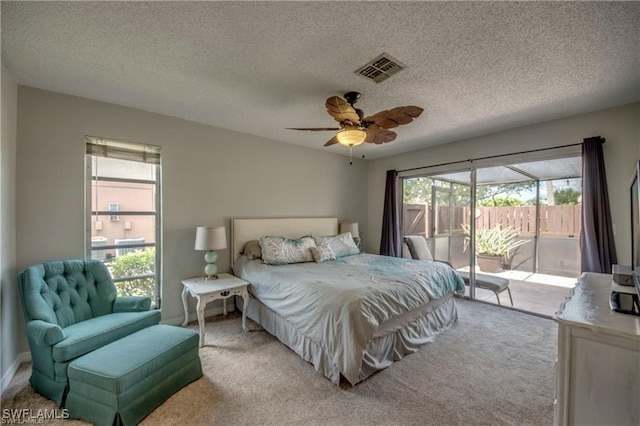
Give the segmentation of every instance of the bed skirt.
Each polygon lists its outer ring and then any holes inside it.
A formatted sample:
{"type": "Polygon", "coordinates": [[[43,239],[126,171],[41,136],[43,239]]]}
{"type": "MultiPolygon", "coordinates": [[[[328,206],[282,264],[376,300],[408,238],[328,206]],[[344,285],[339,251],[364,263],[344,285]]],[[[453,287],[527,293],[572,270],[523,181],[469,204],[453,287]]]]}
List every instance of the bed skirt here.
{"type": "MultiPolygon", "coordinates": [[[[374,373],[388,367],[406,355],[416,352],[426,343],[433,341],[436,336],[451,327],[457,320],[457,312],[454,298],[451,293],[439,299],[433,301],[382,324],[367,345],[357,381],[351,385],[361,382],[374,373]]],[[[328,354],[315,342],[300,333],[288,322],[250,295],[247,316],[259,324],[267,331],[295,352],[302,358],[312,364],[316,370],[337,385],[340,383],[341,374],[328,354]]],[[[236,306],[244,310],[242,298],[236,298],[236,306]]]]}

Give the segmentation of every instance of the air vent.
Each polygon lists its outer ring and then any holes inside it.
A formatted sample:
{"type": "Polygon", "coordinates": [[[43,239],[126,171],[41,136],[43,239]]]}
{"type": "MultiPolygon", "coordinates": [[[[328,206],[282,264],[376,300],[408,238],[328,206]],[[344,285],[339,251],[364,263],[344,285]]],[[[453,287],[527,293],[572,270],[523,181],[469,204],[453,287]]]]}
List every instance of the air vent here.
{"type": "Polygon", "coordinates": [[[401,63],[384,52],[383,54],[373,60],[369,63],[358,69],[355,73],[373,81],[379,83],[387,79],[398,72],[404,69],[405,65],[401,63]]]}

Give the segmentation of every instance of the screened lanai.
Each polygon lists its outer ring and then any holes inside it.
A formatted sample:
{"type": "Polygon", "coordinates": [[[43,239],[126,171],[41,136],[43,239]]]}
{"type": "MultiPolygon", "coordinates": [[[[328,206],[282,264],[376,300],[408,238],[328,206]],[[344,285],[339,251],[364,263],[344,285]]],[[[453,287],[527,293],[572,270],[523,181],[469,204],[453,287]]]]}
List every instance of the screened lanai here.
{"type": "Polygon", "coordinates": [[[407,177],[403,179],[403,235],[419,235],[424,237],[435,259],[450,262],[458,271],[464,271],[472,277],[466,293],[472,298],[512,306],[507,290],[497,294],[473,284],[475,276],[493,276],[507,281],[514,308],[549,316],[553,315],[569,292],[580,272],[579,238],[581,223],[581,180],[582,160],[580,156],[568,157],[475,168],[457,172],[407,177]],[[492,265],[484,258],[491,258],[492,265]]]}

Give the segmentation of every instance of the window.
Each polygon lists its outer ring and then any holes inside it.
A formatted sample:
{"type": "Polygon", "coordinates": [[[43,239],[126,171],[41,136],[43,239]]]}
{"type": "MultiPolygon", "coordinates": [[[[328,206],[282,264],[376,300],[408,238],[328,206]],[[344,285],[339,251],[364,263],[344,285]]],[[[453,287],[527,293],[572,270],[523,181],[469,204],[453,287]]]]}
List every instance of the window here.
{"type": "Polygon", "coordinates": [[[109,203],[108,208],[109,212],[111,213],[109,219],[111,221],[117,221],[119,220],[119,216],[116,214],[115,213],[119,211],[118,203],[109,203]]]}
{"type": "Polygon", "coordinates": [[[119,296],[126,295],[150,296],[156,307],[160,307],[161,247],[161,152],[160,147],[90,137],[86,137],[86,210],[87,256],[105,263],[114,279],[119,296]]]}

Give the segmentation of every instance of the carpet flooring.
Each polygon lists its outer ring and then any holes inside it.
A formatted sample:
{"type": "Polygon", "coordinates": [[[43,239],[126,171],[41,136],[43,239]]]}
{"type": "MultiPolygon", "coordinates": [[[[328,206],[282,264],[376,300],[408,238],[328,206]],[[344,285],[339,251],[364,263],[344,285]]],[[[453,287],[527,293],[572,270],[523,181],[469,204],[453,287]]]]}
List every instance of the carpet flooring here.
{"type": "MultiPolygon", "coordinates": [[[[554,379],[554,362],[556,355],[557,328],[554,321],[481,303],[458,299],[459,321],[433,342],[354,387],[347,384],[336,386],[252,321],[247,321],[252,331],[241,332],[241,320],[237,313],[206,319],[206,346],[200,349],[204,377],[180,390],[143,420],[142,425],[493,425],[550,425],[553,421],[554,379]]],[[[2,409],[55,409],[55,403],[35,393],[28,383],[31,365],[27,363],[20,368],[1,398],[2,409]]],[[[46,424],[59,425],[84,424],[76,420],[45,420],[46,424]]],[[[197,330],[197,323],[191,323],[190,327],[197,330]]]]}

